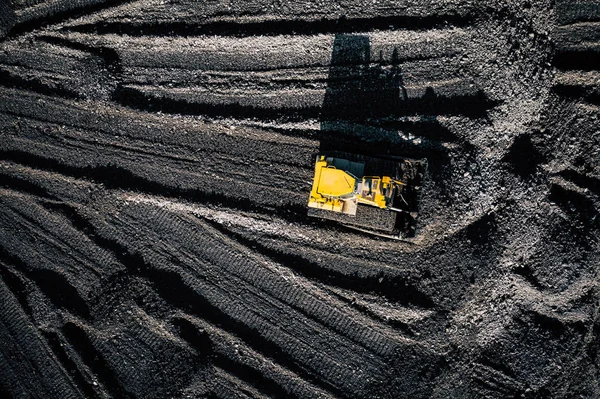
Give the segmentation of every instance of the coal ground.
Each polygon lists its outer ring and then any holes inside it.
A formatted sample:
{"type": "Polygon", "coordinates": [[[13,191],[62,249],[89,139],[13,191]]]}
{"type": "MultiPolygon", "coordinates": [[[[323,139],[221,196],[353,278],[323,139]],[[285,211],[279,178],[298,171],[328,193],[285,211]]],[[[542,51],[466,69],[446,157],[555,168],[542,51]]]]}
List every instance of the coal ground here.
{"type": "Polygon", "coordinates": [[[582,0],[439,0],[227,1],[157,0],[3,0],[0,11],[0,398],[599,398],[600,132],[600,4],[582,0]],[[412,242],[390,241],[306,216],[315,154],[325,149],[424,159],[428,162],[417,231],[412,242]]]}

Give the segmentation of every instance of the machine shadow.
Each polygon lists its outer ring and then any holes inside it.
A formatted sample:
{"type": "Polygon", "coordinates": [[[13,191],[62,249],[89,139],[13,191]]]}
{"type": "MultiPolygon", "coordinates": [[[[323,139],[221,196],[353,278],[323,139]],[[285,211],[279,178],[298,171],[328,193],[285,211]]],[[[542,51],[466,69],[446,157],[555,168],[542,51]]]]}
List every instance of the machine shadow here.
{"type": "MultiPolygon", "coordinates": [[[[398,52],[395,48],[390,60],[384,61],[382,54],[377,62],[372,62],[370,38],[362,35],[337,34],[334,41],[326,91],[320,117],[320,154],[332,154],[347,153],[371,157],[426,159],[430,164],[429,173],[437,180],[437,186],[444,190],[447,179],[449,160],[446,148],[441,145],[441,141],[457,141],[456,137],[436,121],[436,112],[440,110],[450,111],[437,97],[430,87],[422,98],[409,99],[404,83],[398,52]],[[422,140],[414,140],[415,137],[426,137],[426,143],[422,145],[422,140]]],[[[398,215],[396,222],[396,230],[402,231],[407,238],[416,234],[415,213],[398,215]]],[[[327,215],[328,219],[346,222],[343,217],[327,215]]]]}
{"type": "Polygon", "coordinates": [[[320,115],[320,152],[340,151],[371,156],[391,156],[420,159],[424,158],[428,160],[429,176],[436,180],[436,185],[445,191],[449,161],[448,150],[440,143],[460,141],[457,137],[438,122],[437,115],[459,113],[464,107],[454,108],[448,99],[438,97],[432,88],[427,88],[425,95],[418,98],[409,98],[405,87],[401,65],[397,49],[394,50],[390,60],[385,61],[382,54],[377,62],[372,60],[370,39],[367,35],[337,34],[334,41],[326,91],[320,115]]]}

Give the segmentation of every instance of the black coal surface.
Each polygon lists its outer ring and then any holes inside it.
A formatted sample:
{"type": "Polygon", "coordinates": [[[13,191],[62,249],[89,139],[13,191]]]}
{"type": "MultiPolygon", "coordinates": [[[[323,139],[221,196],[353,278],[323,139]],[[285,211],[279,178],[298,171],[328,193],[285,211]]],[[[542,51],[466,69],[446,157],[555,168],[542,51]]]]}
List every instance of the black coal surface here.
{"type": "Polygon", "coordinates": [[[0,398],[600,398],[599,322],[600,206],[600,5],[593,1],[541,0],[414,0],[216,1],[174,0],[8,0],[0,4],[0,398]],[[325,150],[427,160],[416,234],[411,243],[387,240],[306,216],[315,153],[325,150]]]}

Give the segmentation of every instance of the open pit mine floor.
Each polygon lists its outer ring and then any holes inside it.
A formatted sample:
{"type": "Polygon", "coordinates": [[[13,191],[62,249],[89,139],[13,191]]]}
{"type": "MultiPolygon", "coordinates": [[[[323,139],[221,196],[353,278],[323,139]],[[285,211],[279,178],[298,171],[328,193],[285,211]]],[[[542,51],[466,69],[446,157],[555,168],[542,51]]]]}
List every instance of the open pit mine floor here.
{"type": "MultiPolygon", "coordinates": [[[[338,398],[342,399],[463,398],[600,398],[600,123],[600,4],[581,0],[401,0],[270,1],[114,0],[0,0],[0,398],[338,398]],[[316,154],[333,151],[427,161],[411,215],[404,218],[411,240],[391,240],[323,218],[309,217],[307,206],[316,154]]],[[[381,231],[394,229],[385,214],[360,214],[381,231]]]]}

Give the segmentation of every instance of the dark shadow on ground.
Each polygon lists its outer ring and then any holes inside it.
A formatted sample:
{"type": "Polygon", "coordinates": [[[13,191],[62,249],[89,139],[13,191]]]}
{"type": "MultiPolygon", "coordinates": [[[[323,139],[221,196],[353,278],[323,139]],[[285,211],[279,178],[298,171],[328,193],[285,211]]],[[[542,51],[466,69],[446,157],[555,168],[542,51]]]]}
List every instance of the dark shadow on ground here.
{"type": "MultiPolygon", "coordinates": [[[[325,97],[320,116],[320,151],[333,150],[358,153],[366,155],[386,155],[429,160],[430,177],[435,178],[439,187],[443,187],[447,180],[445,174],[448,168],[448,150],[442,143],[461,142],[459,138],[438,122],[437,115],[456,115],[486,117],[490,104],[483,94],[478,94],[467,99],[442,97],[437,95],[432,87],[428,87],[423,96],[409,99],[403,78],[402,63],[395,48],[391,63],[375,62],[371,59],[371,47],[369,37],[361,35],[338,34],[335,38],[325,97]]],[[[474,150],[468,143],[462,143],[467,153],[474,150]]]]}
{"type": "MultiPolygon", "coordinates": [[[[362,35],[337,34],[334,42],[326,92],[320,116],[320,143],[319,152],[323,154],[344,152],[369,156],[420,159],[428,160],[428,177],[434,180],[443,194],[449,194],[450,166],[448,150],[442,143],[447,142],[460,142],[459,138],[439,123],[437,115],[461,115],[469,117],[485,117],[490,104],[482,94],[461,98],[439,97],[430,86],[421,97],[409,98],[403,77],[402,63],[395,48],[390,62],[384,62],[382,54],[379,61],[372,61],[370,38],[362,35]]],[[[471,157],[474,149],[464,142],[466,151],[464,156],[471,157]]],[[[414,234],[414,226],[410,226],[409,230],[414,234]]],[[[400,225],[408,222],[399,220],[400,225]]]]}

